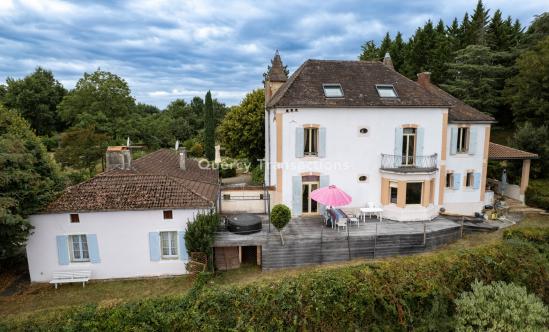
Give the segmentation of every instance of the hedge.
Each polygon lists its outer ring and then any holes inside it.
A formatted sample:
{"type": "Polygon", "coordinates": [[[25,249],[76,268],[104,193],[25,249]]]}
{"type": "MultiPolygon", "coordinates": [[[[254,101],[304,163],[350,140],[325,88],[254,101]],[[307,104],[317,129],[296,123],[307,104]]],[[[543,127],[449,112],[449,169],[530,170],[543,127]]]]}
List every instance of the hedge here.
{"type": "Polygon", "coordinates": [[[540,208],[549,211],[549,179],[538,179],[536,180],[531,180],[526,191],[525,196],[525,200],[527,205],[540,208]]]}
{"type": "Polygon", "coordinates": [[[549,303],[549,260],[538,248],[549,244],[529,243],[523,239],[538,239],[524,229],[506,233],[507,240],[500,243],[474,248],[441,252],[418,256],[402,257],[348,267],[324,268],[277,280],[252,283],[244,286],[208,286],[207,277],[202,277],[194,288],[185,296],[151,299],[122,304],[109,308],[94,306],[81,307],[64,314],[5,323],[3,329],[16,331],[51,330],[77,331],[84,330],[160,330],[164,331],[225,330],[318,330],[323,331],[344,330],[399,331],[417,330],[422,331],[439,331],[453,329],[454,300],[464,291],[469,291],[473,281],[478,280],[487,283],[501,280],[523,286],[541,298],[545,303],[549,303]]]}

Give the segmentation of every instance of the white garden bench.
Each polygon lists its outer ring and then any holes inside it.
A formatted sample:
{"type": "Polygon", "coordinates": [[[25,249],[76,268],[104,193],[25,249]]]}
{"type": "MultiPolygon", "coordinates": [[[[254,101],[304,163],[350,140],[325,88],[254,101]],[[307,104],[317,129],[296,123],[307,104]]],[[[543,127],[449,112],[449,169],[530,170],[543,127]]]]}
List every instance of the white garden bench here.
{"type": "Polygon", "coordinates": [[[88,282],[91,276],[91,271],[63,271],[53,272],[53,278],[50,282],[50,284],[55,284],[56,290],[58,284],[69,283],[77,283],[82,282],[83,287],[85,287],[85,283],[88,282]]]}

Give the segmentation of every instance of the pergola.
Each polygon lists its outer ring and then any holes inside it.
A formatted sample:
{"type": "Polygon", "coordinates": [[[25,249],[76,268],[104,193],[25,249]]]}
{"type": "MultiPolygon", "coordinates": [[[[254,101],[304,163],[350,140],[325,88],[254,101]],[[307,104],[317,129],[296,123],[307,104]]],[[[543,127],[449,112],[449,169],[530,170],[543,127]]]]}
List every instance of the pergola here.
{"type": "Polygon", "coordinates": [[[528,186],[531,160],[539,158],[537,154],[520,150],[513,148],[490,142],[489,145],[489,149],[488,160],[523,160],[522,167],[522,171],[520,187],[520,199],[524,204],[525,193],[528,186]]]}

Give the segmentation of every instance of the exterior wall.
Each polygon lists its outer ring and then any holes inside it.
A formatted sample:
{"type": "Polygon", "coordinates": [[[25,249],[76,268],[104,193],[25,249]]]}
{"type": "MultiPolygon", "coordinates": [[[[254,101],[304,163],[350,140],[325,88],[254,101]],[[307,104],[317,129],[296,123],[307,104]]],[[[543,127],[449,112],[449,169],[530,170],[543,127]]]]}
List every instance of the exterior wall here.
{"type": "MultiPolygon", "coordinates": [[[[250,189],[242,188],[244,189],[234,188],[223,188],[221,192],[221,213],[236,213],[240,212],[253,213],[266,213],[266,208],[267,200],[260,199],[260,195],[264,195],[265,191],[261,188],[250,189]],[[226,197],[228,194],[230,198],[226,197]]],[[[269,191],[269,192],[273,198],[273,191],[269,191]]]]}
{"type": "MultiPolygon", "coordinates": [[[[465,181],[464,177],[468,170],[472,170],[475,173],[480,173],[481,177],[486,175],[483,171],[484,147],[486,138],[485,136],[486,128],[490,128],[490,124],[471,124],[469,128],[476,128],[477,135],[474,154],[463,153],[451,154],[451,148],[447,149],[446,171],[460,174],[461,184],[459,189],[455,189],[445,188],[443,206],[449,214],[459,214],[472,215],[476,212],[480,212],[484,205],[484,200],[481,194],[481,187],[477,189],[469,188],[465,187],[465,181]]],[[[452,144],[451,135],[451,129],[460,126],[456,124],[449,124],[448,128],[447,137],[448,145],[452,144]]],[[[486,182],[481,180],[481,185],[486,182]]]]}
{"type": "MultiPolygon", "coordinates": [[[[398,108],[359,108],[323,109],[306,108],[287,113],[285,109],[276,110],[283,113],[283,156],[284,170],[283,175],[282,202],[292,208],[292,177],[307,172],[317,172],[323,175],[329,175],[329,184],[335,184],[354,198],[349,207],[363,207],[370,201],[380,204],[381,184],[380,164],[381,154],[394,154],[395,142],[395,128],[408,124],[417,124],[424,129],[423,155],[441,154],[441,127],[443,114],[446,109],[398,108]],[[295,129],[306,124],[315,124],[326,129],[326,158],[309,157],[295,158],[295,129]],[[369,179],[364,183],[358,181],[358,175],[366,175],[369,179]],[[365,126],[369,132],[365,135],[360,135],[358,130],[365,126]]],[[[271,126],[271,142],[276,142],[273,128],[271,126]]],[[[438,178],[435,184],[435,197],[438,197],[438,178]]],[[[276,148],[271,145],[271,156],[276,148]]]]}
{"type": "MultiPolygon", "coordinates": [[[[35,228],[27,243],[27,253],[31,282],[50,282],[53,271],[84,270],[92,270],[92,279],[103,279],[171,275],[186,274],[185,261],[178,259],[170,260],[150,261],[149,232],[168,231],[185,231],[187,223],[200,211],[196,210],[179,209],[173,210],[173,220],[163,220],[163,210],[124,211],[116,212],[97,212],[79,213],[80,223],[70,223],[70,213],[32,215],[29,220],[35,228]],[[97,238],[100,259],[99,263],[82,262],[65,265],[59,265],[58,258],[56,235],[96,234],[97,238]]],[[[184,245],[178,242],[178,246],[184,245]]]]}

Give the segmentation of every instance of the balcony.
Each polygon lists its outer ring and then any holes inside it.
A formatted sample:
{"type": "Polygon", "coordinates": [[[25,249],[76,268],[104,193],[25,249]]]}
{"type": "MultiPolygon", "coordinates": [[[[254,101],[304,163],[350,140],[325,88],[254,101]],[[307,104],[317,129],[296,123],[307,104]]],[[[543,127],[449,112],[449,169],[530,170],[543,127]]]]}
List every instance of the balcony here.
{"type": "Polygon", "coordinates": [[[402,173],[429,173],[437,171],[437,154],[426,156],[409,156],[395,155],[381,154],[381,170],[402,173]]]}

